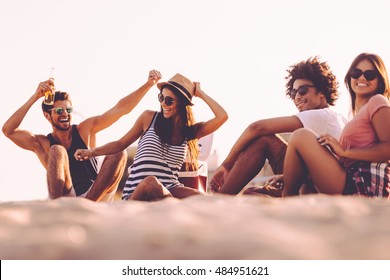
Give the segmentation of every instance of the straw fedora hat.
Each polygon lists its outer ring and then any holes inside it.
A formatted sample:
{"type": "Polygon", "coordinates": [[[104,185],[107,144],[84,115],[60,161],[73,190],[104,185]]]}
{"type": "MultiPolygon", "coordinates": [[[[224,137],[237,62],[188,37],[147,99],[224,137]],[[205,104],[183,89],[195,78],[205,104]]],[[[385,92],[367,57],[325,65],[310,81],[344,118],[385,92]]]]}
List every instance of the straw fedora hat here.
{"type": "Polygon", "coordinates": [[[194,97],[195,91],[195,86],[192,81],[191,81],[182,75],[178,73],[172,77],[168,82],[163,82],[157,83],[157,87],[161,90],[162,86],[169,85],[177,89],[189,102],[191,106],[193,105],[192,100],[193,95],[194,97]]]}

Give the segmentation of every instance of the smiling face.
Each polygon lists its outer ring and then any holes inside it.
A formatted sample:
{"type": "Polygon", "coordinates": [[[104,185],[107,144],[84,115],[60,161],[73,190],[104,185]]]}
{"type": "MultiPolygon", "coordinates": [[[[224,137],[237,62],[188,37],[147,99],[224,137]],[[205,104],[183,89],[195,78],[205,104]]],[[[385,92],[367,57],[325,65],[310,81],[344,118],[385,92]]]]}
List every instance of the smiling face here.
{"type": "Polygon", "coordinates": [[[161,102],[160,100],[160,105],[161,105],[164,118],[171,118],[178,115],[179,114],[178,109],[179,103],[177,98],[173,91],[167,87],[164,87],[161,93],[164,98],[164,100],[161,102]],[[173,101],[171,105],[167,105],[165,99],[167,96],[169,98],[167,99],[172,99],[173,101]]]}
{"type": "MultiPolygon", "coordinates": [[[[361,77],[353,78],[351,75],[351,87],[352,89],[355,93],[357,97],[370,97],[375,94],[378,87],[379,82],[377,77],[371,80],[367,80],[367,78],[363,74],[359,76],[361,77]]],[[[369,60],[365,59],[364,59],[357,64],[355,68],[360,70],[364,72],[368,70],[372,70],[376,71],[375,67],[374,66],[369,60]]]]}
{"type": "Polygon", "coordinates": [[[319,93],[317,89],[316,89],[311,81],[307,79],[298,79],[294,81],[293,88],[294,92],[296,90],[295,96],[293,100],[295,105],[299,111],[299,112],[309,110],[316,109],[320,109],[328,107],[327,101],[325,97],[322,93],[319,93]],[[302,92],[302,88],[306,88],[308,90],[302,92]]]}
{"type": "Polygon", "coordinates": [[[69,130],[71,121],[71,114],[67,112],[66,108],[68,108],[72,106],[71,102],[67,100],[59,100],[54,102],[53,108],[63,108],[62,113],[60,114],[55,110],[50,110],[50,111],[46,113],[47,115],[48,113],[47,118],[51,123],[54,127],[62,131],[66,131],[69,130]]]}

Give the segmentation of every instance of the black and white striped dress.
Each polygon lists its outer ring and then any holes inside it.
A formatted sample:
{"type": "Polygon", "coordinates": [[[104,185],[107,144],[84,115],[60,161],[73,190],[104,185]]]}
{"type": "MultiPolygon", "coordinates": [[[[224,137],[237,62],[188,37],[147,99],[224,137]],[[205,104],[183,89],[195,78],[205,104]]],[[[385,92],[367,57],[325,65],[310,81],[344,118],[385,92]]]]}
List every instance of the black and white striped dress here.
{"type": "Polygon", "coordinates": [[[154,129],[154,125],[158,112],[156,112],[148,129],[139,141],[133,164],[130,168],[130,174],[127,180],[123,191],[122,200],[128,200],[135,189],[142,180],[148,176],[155,176],[168,190],[182,184],[178,181],[179,171],[184,161],[187,150],[187,140],[178,146],[166,144],[161,142],[160,138],[156,133],[154,129]]]}

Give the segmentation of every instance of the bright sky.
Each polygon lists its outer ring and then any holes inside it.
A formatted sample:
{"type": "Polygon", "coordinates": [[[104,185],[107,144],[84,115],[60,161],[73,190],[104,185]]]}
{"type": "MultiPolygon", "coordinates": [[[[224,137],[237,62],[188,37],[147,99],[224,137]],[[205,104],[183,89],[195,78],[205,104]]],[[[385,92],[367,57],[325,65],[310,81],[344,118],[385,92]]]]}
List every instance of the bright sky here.
{"type": "MultiPolygon", "coordinates": [[[[75,110],[86,116],[100,114],[115,104],[118,100],[144,83],[150,69],[159,69],[165,81],[178,72],[195,81],[201,82],[202,88],[226,109],[230,118],[214,135],[214,147],[222,160],[247,125],[255,120],[296,113],[294,106],[284,95],[286,67],[316,54],[329,63],[340,82],[341,99],[335,109],[344,114],[348,113],[349,96],[343,83],[345,73],[353,59],[361,52],[373,52],[379,54],[390,68],[389,16],[390,4],[387,0],[351,1],[274,0],[270,1],[248,0],[151,0],[147,1],[117,0],[0,0],[0,32],[1,36],[0,55],[0,90],[4,105],[0,112],[0,126],[34,93],[39,82],[48,78],[51,67],[56,67],[56,88],[71,93],[75,110]]],[[[38,159],[34,154],[18,147],[0,133],[0,201],[43,199],[47,197],[45,172],[38,159]]],[[[157,89],[153,88],[135,110],[108,129],[98,134],[98,145],[118,138],[128,131],[139,114],[146,109],[158,110],[157,89]]],[[[45,120],[37,102],[27,115],[21,127],[36,133],[48,134],[51,130],[49,123],[45,120]]],[[[206,120],[212,114],[202,100],[195,99],[194,113],[198,121],[206,120]]]]}

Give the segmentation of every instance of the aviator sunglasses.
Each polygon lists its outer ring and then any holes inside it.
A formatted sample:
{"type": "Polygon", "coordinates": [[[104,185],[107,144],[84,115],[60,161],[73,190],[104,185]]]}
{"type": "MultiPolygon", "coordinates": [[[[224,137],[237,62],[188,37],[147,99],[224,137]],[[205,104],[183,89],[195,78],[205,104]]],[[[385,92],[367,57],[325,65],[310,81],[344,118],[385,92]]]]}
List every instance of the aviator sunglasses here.
{"type": "Polygon", "coordinates": [[[64,110],[66,110],[67,113],[69,114],[73,112],[73,107],[67,107],[66,109],[62,108],[63,107],[57,107],[55,108],[49,109],[49,111],[50,111],[54,110],[57,115],[63,115],[61,114],[65,111],[64,110]]]}
{"type": "Polygon", "coordinates": [[[305,84],[306,85],[302,85],[297,89],[292,89],[290,92],[291,98],[294,99],[295,99],[296,94],[297,92],[302,96],[306,95],[308,91],[309,87],[314,87],[313,85],[305,84]]]}
{"type": "Polygon", "coordinates": [[[162,93],[159,93],[158,95],[158,99],[160,103],[164,102],[165,100],[165,104],[168,106],[170,106],[177,100],[169,96],[165,96],[165,98],[162,93]]]}
{"type": "Polygon", "coordinates": [[[375,70],[370,70],[362,71],[362,70],[357,68],[353,68],[350,72],[350,76],[354,79],[357,79],[362,76],[360,75],[364,75],[364,76],[367,81],[371,81],[375,79],[378,75],[377,71],[375,70]]]}

